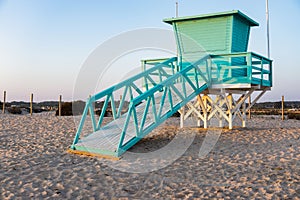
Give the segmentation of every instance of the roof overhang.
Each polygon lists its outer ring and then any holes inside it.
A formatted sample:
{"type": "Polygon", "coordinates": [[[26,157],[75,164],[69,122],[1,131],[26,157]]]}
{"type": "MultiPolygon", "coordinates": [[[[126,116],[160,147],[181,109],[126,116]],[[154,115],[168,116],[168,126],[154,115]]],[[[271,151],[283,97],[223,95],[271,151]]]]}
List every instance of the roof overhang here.
{"type": "Polygon", "coordinates": [[[169,24],[171,24],[175,22],[184,21],[195,20],[211,18],[221,17],[223,16],[236,15],[240,17],[248,22],[250,26],[259,26],[259,23],[250,18],[246,15],[238,10],[232,10],[234,11],[222,12],[209,14],[197,15],[184,17],[170,18],[164,19],[163,21],[169,24]]]}

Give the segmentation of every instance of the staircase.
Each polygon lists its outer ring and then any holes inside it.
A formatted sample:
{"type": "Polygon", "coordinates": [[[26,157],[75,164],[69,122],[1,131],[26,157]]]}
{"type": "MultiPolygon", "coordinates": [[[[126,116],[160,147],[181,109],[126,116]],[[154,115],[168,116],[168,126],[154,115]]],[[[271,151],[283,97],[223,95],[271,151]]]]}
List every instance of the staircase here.
{"type": "Polygon", "coordinates": [[[194,63],[189,65],[180,71],[173,70],[177,67],[177,58],[175,57],[158,64],[151,68],[105,90],[93,96],[88,99],[77,131],[71,147],[70,151],[74,153],[80,153],[90,155],[97,155],[108,156],[118,158],[125,152],[176,112],[203,91],[208,88],[210,77],[210,70],[207,63],[207,55],[194,63]],[[89,134],[81,137],[82,132],[87,116],[90,116],[93,129],[89,134]],[[105,100],[98,120],[96,120],[93,103],[100,100],[105,100]],[[110,123],[103,125],[104,115],[109,103],[112,111],[113,119],[110,123]],[[117,106],[115,98],[122,93],[122,98],[117,106]],[[129,102],[127,107],[125,101],[129,102]]]}

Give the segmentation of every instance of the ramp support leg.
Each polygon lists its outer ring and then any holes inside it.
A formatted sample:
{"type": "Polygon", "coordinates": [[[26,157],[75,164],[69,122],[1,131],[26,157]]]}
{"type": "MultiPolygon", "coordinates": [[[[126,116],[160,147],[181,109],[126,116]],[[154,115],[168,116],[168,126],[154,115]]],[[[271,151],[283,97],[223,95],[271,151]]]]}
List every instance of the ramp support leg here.
{"type": "Polygon", "coordinates": [[[207,100],[208,96],[205,94],[203,98],[205,98],[203,100],[204,108],[205,110],[203,114],[204,116],[204,121],[203,119],[204,123],[204,127],[205,129],[208,128],[208,115],[207,110],[208,112],[207,108],[208,108],[207,100]]]}
{"type": "Polygon", "coordinates": [[[183,128],[184,126],[184,122],[185,110],[185,106],[183,106],[180,110],[180,128],[183,128]]]}
{"type": "Polygon", "coordinates": [[[233,118],[232,109],[233,111],[232,106],[233,103],[232,94],[229,94],[228,97],[229,109],[228,107],[229,114],[228,118],[229,116],[229,122],[228,120],[229,126],[230,131],[233,127],[233,118]]]}
{"type": "Polygon", "coordinates": [[[245,129],[246,125],[246,116],[247,118],[246,113],[246,103],[244,100],[243,104],[242,113],[242,127],[244,127],[245,129]]]}

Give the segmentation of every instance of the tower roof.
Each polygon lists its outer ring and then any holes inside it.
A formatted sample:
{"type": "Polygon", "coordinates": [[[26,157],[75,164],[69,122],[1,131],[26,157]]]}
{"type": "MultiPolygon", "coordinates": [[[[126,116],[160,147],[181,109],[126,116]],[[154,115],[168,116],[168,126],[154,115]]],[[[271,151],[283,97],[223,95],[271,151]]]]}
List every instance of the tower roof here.
{"type": "Polygon", "coordinates": [[[174,22],[184,21],[195,20],[203,19],[220,17],[225,16],[233,15],[237,15],[242,18],[249,23],[250,26],[259,26],[259,23],[258,23],[240,11],[238,10],[232,10],[234,11],[222,12],[214,13],[210,14],[206,14],[190,16],[173,18],[169,18],[162,20],[165,22],[169,24],[171,24],[174,22]]]}

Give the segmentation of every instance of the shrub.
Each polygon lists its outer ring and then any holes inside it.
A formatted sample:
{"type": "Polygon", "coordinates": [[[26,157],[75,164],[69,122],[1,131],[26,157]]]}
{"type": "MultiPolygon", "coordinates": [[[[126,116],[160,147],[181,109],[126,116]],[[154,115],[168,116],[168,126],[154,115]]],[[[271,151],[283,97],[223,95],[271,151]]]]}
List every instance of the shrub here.
{"type": "Polygon", "coordinates": [[[33,108],[33,113],[40,113],[45,111],[47,111],[41,108],[33,108]]]}
{"type": "MultiPolygon", "coordinates": [[[[111,110],[106,110],[104,114],[104,117],[112,117],[113,115],[111,110]]],[[[95,114],[99,116],[100,116],[102,111],[103,110],[99,109],[95,111],[95,114]]]]}
{"type": "MultiPolygon", "coordinates": [[[[70,102],[64,102],[66,103],[62,103],[61,108],[61,115],[64,116],[69,116],[73,115],[72,108],[72,103],[70,102]]],[[[59,114],[59,110],[56,111],[56,116],[60,115],[59,114]]]]}
{"type": "Polygon", "coordinates": [[[7,111],[12,114],[22,114],[22,112],[21,108],[17,107],[11,107],[7,108],[7,111]]]}
{"type": "Polygon", "coordinates": [[[288,113],[288,119],[293,119],[300,120],[300,113],[288,113]]]}
{"type": "MultiPolygon", "coordinates": [[[[82,114],[85,106],[85,102],[81,101],[77,101],[75,102],[66,102],[62,103],[61,110],[61,115],[63,116],[80,115],[82,114]]],[[[59,111],[57,110],[56,109],[56,114],[54,115],[58,116],[59,115],[59,111]]]]}

